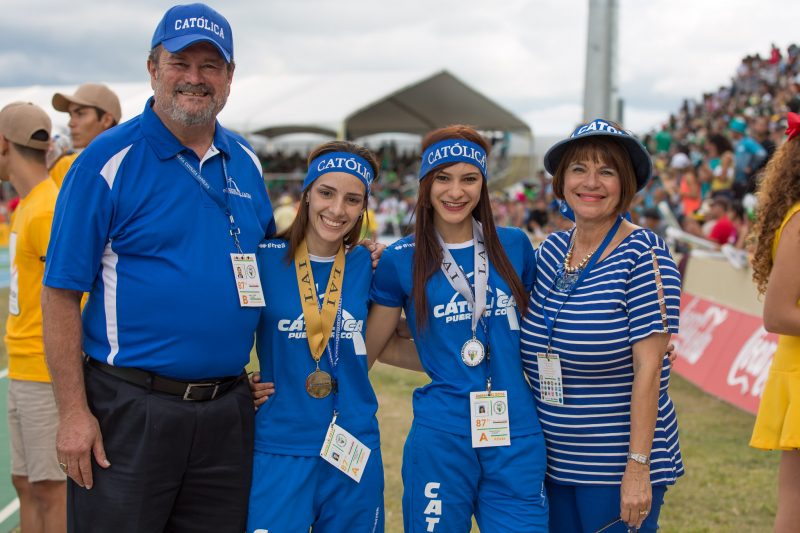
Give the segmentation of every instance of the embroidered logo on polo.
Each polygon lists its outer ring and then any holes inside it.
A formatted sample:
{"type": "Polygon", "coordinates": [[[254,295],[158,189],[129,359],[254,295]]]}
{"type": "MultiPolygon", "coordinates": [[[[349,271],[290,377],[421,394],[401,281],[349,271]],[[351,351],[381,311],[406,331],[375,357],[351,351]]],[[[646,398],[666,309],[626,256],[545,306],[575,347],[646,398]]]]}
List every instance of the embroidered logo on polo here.
{"type": "Polygon", "coordinates": [[[393,246],[393,249],[399,251],[409,248],[414,248],[416,243],[412,242],[408,242],[406,243],[398,244],[393,246]]]}
{"type": "Polygon", "coordinates": [[[242,192],[239,188],[232,176],[227,176],[226,187],[224,190],[225,193],[247,199],[252,199],[251,194],[246,192],[242,192]]]}
{"type": "Polygon", "coordinates": [[[258,247],[262,249],[285,249],[288,245],[284,242],[263,242],[259,243],[258,247]]]}

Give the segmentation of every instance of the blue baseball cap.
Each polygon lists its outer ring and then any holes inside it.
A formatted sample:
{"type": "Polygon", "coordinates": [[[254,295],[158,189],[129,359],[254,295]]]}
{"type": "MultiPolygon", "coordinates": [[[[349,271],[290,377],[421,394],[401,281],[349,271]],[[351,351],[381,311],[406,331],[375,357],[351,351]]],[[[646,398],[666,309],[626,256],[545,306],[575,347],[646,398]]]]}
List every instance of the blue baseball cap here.
{"type": "Polygon", "coordinates": [[[731,130],[741,134],[745,134],[747,127],[747,123],[743,118],[739,117],[735,117],[729,121],[728,128],[731,130]]]}
{"type": "Polygon", "coordinates": [[[652,160],[647,150],[636,137],[613,122],[601,119],[596,119],[576,128],[568,138],[558,142],[547,151],[544,157],[544,166],[548,173],[554,175],[569,145],[582,139],[597,136],[605,136],[613,138],[623,146],[630,156],[637,183],[637,191],[642,189],[649,180],[652,174],[652,160]]]}
{"type": "Polygon", "coordinates": [[[203,3],[190,4],[173,6],[166,12],[156,28],[151,43],[151,50],[160,44],[171,53],[176,53],[197,42],[209,42],[217,48],[227,63],[230,63],[233,56],[233,47],[232,32],[229,22],[219,13],[203,3]]]}

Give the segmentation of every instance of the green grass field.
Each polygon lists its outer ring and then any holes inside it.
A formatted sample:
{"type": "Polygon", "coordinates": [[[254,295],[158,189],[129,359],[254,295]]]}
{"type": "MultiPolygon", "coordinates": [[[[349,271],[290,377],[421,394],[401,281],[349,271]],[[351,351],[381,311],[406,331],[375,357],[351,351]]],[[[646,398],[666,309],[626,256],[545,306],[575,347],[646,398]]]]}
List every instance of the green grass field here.
{"type": "MultiPolygon", "coordinates": [[[[664,533],[725,532],[771,532],[776,505],[778,453],[753,450],[747,446],[754,417],[705,394],[682,378],[674,375],[670,391],[678,411],[682,450],[687,474],[668,492],[660,523],[664,533]]],[[[411,423],[411,394],[413,389],[427,382],[427,378],[421,374],[376,364],[370,375],[380,403],[379,416],[386,483],[385,490],[387,533],[402,532],[402,511],[401,506],[402,484],[400,476],[403,443],[411,423]]],[[[4,334],[8,290],[0,288],[0,329],[4,334]]],[[[6,368],[6,346],[0,342],[0,368],[6,368]]],[[[0,480],[3,489],[10,489],[10,480],[0,480]]]]}

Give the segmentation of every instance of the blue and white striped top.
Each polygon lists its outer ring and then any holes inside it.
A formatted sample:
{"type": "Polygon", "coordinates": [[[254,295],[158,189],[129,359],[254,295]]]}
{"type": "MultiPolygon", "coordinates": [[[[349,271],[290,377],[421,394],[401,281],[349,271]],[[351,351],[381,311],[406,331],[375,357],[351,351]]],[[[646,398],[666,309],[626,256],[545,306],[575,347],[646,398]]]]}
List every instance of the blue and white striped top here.
{"type": "MultiPolygon", "coordinates": [[[[633,377],[632,344],[652,334],[665,331],[660,310],[651,250],[655,250],[663,282],[669,332],[677,334],[680,303],[680,275],[663,241],[649,230],[637,229],[623,240],[608,256],[597,264],[566,301],[558,316],[553,332],[552,351],[560,356],[563,381],[564,405],[551,405],[540,401],[537,353],[547,351],[547,331],[542,314],[543,304],[552,318],[567,295],[555,289],[554,283],[568,248],[570,232],[553,233],[537,250],[538,273],[529,308],[522,324],[521,346],[524,368],[536,396],[539,415],[547,446],[548,478],[553,482],[569,485],[619,485],[626,466],[630,432],[630,407],[633,377]]],[[[675,410],[668,393],[669,365],[665,357],[661,374],[658,414],[651,454],[651,481],[653,485],[672,485],[683,472],[675,410]]]]}

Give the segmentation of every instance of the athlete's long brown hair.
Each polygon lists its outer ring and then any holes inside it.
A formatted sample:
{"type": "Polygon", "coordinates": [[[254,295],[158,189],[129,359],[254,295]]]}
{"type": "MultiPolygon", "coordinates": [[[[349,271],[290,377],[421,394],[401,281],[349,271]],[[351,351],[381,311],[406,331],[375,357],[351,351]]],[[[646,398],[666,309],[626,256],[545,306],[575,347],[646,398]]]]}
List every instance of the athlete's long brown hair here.
{"type": "MultiPolygon", "coordinates": [[[[284,258],[287,264],[293,262],[295,251],[305,238],[309,217],[308,195],[313,186],[313,182],[302,193],[297,214],[290,226],[274,237],[278,239],[284,239],[288,241],[287,253],[284,258]]],[[[322,155],[333,152],[346,152],[355,154],[365,159],[372,167],[374,183],[378,180],[378,171],[379,167],[376,157],[369,149],[347,141],[330,141],[319,146],[310,153],[307,163],[309,167],[313,160],[322,155]]],[[[366,209],[369,191],[365,191],[364,200],[364,210],[352,229],[344,237],[343,243],[347,247],[352,246],[359,241],[363,220],[368,216],[366,209]]]]}
{"type": "Polygon", "coordinates": [[[754,279],[760,293],[765,293],[773,264],[772,252],[775,235],[789,209],[800,200],[800,137],[795,137],[778,148],[767,165],[757,193],[758,201],[758,216],[754,231],[756,242],[755,250],[752,261],[754,279]]]}
{"type": "MultiPolygon", "coordinates": [[[[428,316],[428,306],[426,290],[427,282],[441,266],[443,255],[435,234],[434,221],[434,211],[431,200],[431,190],[435,174],[453,164],[439,166],[421,179],[415,214],[415,248],[412,275],[412,295],[416,316],[416,325],[418,330],[424,329],[428,316]]],[[[486,249],[490,263],[510,287],[520,313],[525,314],[528,302],[528,293],[500,244],[493,218],[486,180],[482,180],[482,184],[479,201],[471,215],[482,224],[486,249]]],[[[432,131],[423,139],[422,146],[423,151],[431,145],[446,139],[463,139],[482,146],[488,155],[490,147],[487,141],[470,126],[462,125],[454,125],[432,131]]]]}

